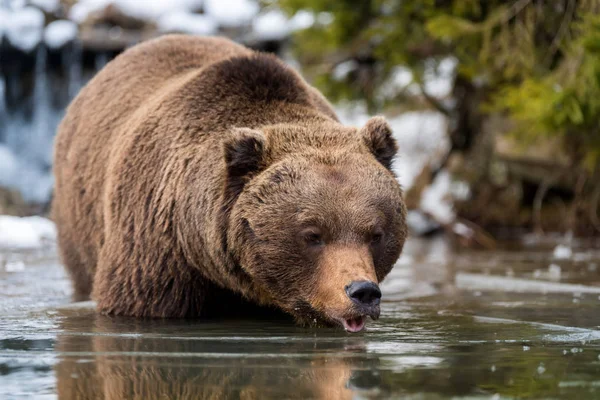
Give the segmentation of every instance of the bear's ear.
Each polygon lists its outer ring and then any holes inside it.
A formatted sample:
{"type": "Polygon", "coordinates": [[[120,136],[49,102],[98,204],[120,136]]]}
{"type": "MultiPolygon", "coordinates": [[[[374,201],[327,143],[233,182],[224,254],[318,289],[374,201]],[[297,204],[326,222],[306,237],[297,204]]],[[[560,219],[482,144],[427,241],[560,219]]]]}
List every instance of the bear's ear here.
{"type": "Polygon", "coordinates": [[[396,141],[393,137],[391,128],[384,118],[385,117],[377,116],[368,120],[364,127],[360,131],[364,141],[369,149],[378,161],[387,168],[391,170],[392,161],[397,152],[398,148],[396,141]]]}
{"type": "Polygon", "coordinates": [[[248,179],[262,168],[265,145],[266,140],[263,134],[258,131],[246,128],[234,128],[229,139],[224,142],[224,154],[227,172],[227,183],[229,194],[235,197],[241,192],[248,179]]]}

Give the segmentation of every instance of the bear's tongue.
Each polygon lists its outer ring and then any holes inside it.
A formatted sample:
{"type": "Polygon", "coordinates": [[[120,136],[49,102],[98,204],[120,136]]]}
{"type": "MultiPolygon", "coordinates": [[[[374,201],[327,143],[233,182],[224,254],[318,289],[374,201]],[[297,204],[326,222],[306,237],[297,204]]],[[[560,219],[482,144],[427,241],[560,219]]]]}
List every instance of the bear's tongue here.
{"type": "Polygon", "coordinates": [[[343,324],[346,331],[349,332],[355,333],[360,331],[364,328],[365,324],[366,317],[364,316],[360,316],[362,317],[351,318],[353,319],[347,319],[343,320],[343,324]]]}

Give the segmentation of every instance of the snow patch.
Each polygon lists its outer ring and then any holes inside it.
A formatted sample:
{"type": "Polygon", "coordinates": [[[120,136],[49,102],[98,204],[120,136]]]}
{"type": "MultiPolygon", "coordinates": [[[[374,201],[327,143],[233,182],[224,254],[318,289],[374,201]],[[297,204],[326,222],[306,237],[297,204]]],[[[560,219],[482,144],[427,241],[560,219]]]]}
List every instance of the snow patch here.
{"type": "Polygon", "coordinates": [[[65,20],[57,20],[50,23],[46,28],[44,34],[44,41],[50,48],[55,49],[61,48],[68,43],[75,40],[77,36],[78,30],[77,24],[71,21],[65,20]]]}
{"type": "Polygon", "coordinates": [[[315,22],[315,17],[313,13],[304,10],[300,10],[290,19],[289,24],[292,31],[301,30],[309,28],[313,26],[315,22]]]}
{"type": "Polygon", "coordinates": [[[472,238],[475,234],[474,230],[466,225],[462,223],[458,222],[458,223],[453,224],[452,229],[453,232],[458,235],[467,238],[472,238]]]}
{"type": "Polygon", "coordinates": [[[370,117],[363,105],[344,103],[334,105],[336,113],[340,119],[343,124],[349,125],[357,127],[361,127],[367,122],[370,117]]]}
{"type": "Polygon", "coordinates": [[[332,23],[335,17],[334,16],[331,12],[319,12],[316,17],[316,21],[318,24],[326,26],[332,23]]]}
{"type": "Polygon", "coordinates": [[[108,0],[81,0],[76,3],[70,8],[68,18],[80,24],[84,22],[88,17],[91,14],[105,8],[108,4],[108,0]]]}
{"type": "Polygon", "coordinates": [[[252,23],[252,29],[257,39],[264,40],[282,40],[289,35],[291,26],[288,21],[288,19],[282,11],[278,10],[271,10],[255,18],[252,23]]]}
{"type": "Polygon", "coordinates": [[[447,119],[440,113],[429,111],[423,112],[411,112],[405,113],[388,121],[396,139],[401,145],[393,167],[402,186],[406,189],[412,186],[416,177],[427,164],[436,168],[449,150],[450,144],[446,132],[447,119]]]}
{"type": "Polygon", "coordinates": [[[17,217],[0,215],[0,248],[15,248],[26,249],[42,247],[46,243],[56,241],[56,228],[53,222],[45,218],[36,216],[30,217],[17,217]]]}
{"type": "MultiPolygon", "coordinates": [[[[458,63],[457,59],[453,57],[447,57],[438,62],[433,59],[427,60],[423,76],[423,89],[429,96],[440,99],[444,99],[450,95],[452,91],[458,63]]],[[[400,93],[405,92],[409,95],[416,96],[421,96],[421,87],[415,82],[413,73],[410,68],[403,66],[397,66],[392,69],[389,77],[379,90],[378,94],[383,100],[395,98],[400,93]]]]}
{"type": "Polygon", "coordinates": [[[21,159],[14,154],[7,146],[0,144],[0,186],[14,188],[19,190],[25,200],[40,203],[47,201],[49,199],[53,184],[53,179],[50,172],[44,172],[26,160],[21,159]]]}
{"type": "Polygon", "coordinates": [[[447,57],[442,60],[436,65],[433,61],[428,65],[426,66],[424,76],[424,89],[428,95],[438,98],[443,98],[450,95],[453,87],[458,61],[455,57],[447,57]]]}
{"type": "Polygon", "coordinates": [[[52,13],[58,10],[60,6],[60,0],[29,0],[30,4],[35,6],[48,13],[52,13]]]}
{"type": "Polygon", "coordinates": [[[555,264],[551,264],[548,268],[548,275],[549,279],[555,281],[559,281],[561,277],[561,268],[559,265],[555,264]]]}
{"type": "Polygon", "coordinates": [[[389,100],[394,99],[397,95],[405,90],[409,90],[410,94],[414,95],[418,95],[421,91],[411,83],[413,83],[413,74],[410,69],[404,66],[396,66],[391,70],[390,75],[382,85],[378,92],[378,96],[383,100],[389,100]]]}
{"type": "Polygon", "coordinates": [[[194,11],[199,10],[202,6],[203,0],[146,0],[142,1],[138,0],[113,0],[114,4],[123,12],[127,15],[140,19],[145,20],[155,21],[161,16],[174,11],[182,11],[180,10],[194,11]]]}
{"type": "Polygon", "coordinates": [[[569,246],[563,245],[561,244],[556,247],[553,252],[553,257],[556,259],[569,259],[571,258],[573,254],[572,250],[569,246]]]}
{"type": "Polygon", "coordinates": [[[181,10],[177,11],[171,12],[160,17],[157,22],[158,30],[164,33],[175,33],[173,32],[185,33],[195,35],[213,35],[217,33],[218,29],[217,23],[209,16],[202,14],[196,14],[181,10]]]}
{"type": "Polygon", "coordinates": [[[332,78],[337,81],[341,81],[347,78],[350,73],[358,68],[358,63],[354,60],[349,60],[339,64],[335,66],[332,72],[332,78]]]}
{"type": "Polygon", "coordinates": [[[452,199],[450,192],[451,186],[451,175],[446,171],[440,171],[432,183],[432,184],[423,190],[420,203],[420,209],[434,217],[438,223],[449,224],[455,219],[455,213],[453,208],[452,199]]]}
{"type": "Polygon", "coordinates": [[[464,201],[468,200],[471,196],[471,191],[470,187],[468,183],[464,181],[457,180],[452,182],[451,188],[451,192],[452,196],[455,200],[464,201]]]}
{"type": "Polygon", "coordinates": [[[2,16],[4,21],[0,23],[4,25],[4,33],[10,43],[15,47],[26,52],[30,52],[41,42],[42,38],[45,20],[44,12],[34,7],[25,7],[13,12],[6,12],[2,16]]]}
{"type": "Polygon", "coordinates": [[[17,261],[11,261],[7,263],[4,267],[5,272],[20,272],[24,270],[25,270],[25,265],[23,261],[19,260],[17,261]]]}
{"type": "MultiPolygon", "coordinates": [[[[103,9],[111,4],[118,8],[123,13],[134,18],[149,21],[156,21],[162,16],[175,11],[194,11],[199,10],[202,6],[202,0],[146,0],[142,1],[138,0],[79,0],[71,9],[69,13],[69,18],[79,23],[86,20],[90,14],[103,9]]],[[[227,4],[227,1],[222,2],[227,4]]]]}
{"type": "Polygon", "coordinates": [[[419,210],[410,210],[407,214],[406,222],[411,233],[416,236],[422,236],[432,232],[441,226],[429,218],[419,210]]]}
{"type": "Polygon", "coordinates": [[[214,18],[220,25],[228,27],[242,26],[250,23],[252,19],[259,13],[259,6],[257,2],[252,0],[204,0],[204,10],[206,14],[214,18]]]}
{"type": "Polygon", "coordinates": [[[18,160],[10,149],[4,145],[0,145],[0,186],[7,186],[11,184],[13,179],[17,175],[18,167],[18,160]]]}
{"type": "Polygon", "coordinates": [[[0,8],[0,41],[1,41],[4,35],[4,33],[8,26],[9,14],[10,13],[2,8],[0,8]]]}
{"type": "Polygon", "coordinates": [[[405,87],[409,85],[413,80],[413,76],[412,72],[409,68],[401,66],[396,66],[393,70],[391,74],[391,79],[390,83],[392,83],[397,86],[401,87],[405,87]]]}

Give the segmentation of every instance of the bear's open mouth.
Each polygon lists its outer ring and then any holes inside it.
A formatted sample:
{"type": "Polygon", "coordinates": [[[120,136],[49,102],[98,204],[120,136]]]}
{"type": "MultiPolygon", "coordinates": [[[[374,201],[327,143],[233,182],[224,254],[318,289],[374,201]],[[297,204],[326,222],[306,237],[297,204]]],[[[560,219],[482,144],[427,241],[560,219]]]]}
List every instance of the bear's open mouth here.
{"type": "Polygon", "coordinates": [[[366,317],[367,316],[358,316],[360,317],[356,317],[348,319],[343,319],[342,321],[344,328],[347,332],[355,333],[360,331],[365,327],[366,317]]]}

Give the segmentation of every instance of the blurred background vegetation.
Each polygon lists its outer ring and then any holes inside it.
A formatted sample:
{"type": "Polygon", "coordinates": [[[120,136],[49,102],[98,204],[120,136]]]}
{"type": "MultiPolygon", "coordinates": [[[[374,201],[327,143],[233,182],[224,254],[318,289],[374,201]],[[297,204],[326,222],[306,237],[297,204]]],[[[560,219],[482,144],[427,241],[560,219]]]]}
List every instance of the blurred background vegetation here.
{"type": "MultiPolygon", "coordinates": [[[[439,0],[263,0],[196,1],[74,0],[1,0],[0,5],[0,36],[4,32],[0,54],[0,95],[0,157],[3,146],[28,164],[32,146],[49,148],[50,143],[35,139],[32,145],[23,145],[15,137],[29,134],[16,129],[29,123],[53,134],[54,123],[44,123],[50,114],[39,115],[39,107],[51,107],[56,122],[77,89],[111,58],[133,44],[163,33],[178,32],[227,36],[259,50],[275,52],[299,70],[337,106],[344,122],[360,124],[367,114],[385,113],[391,121],[402,152],[396,170],[405,189],[414,233],[421,234],[445,229],[466,244],[493,246],[492,237],[526,231],[555,231],[589,235],[600,234],[600,0],[517,0],[513,1],[439,0]],[[11,17],[29,7],[41,10],[44,32],[33,46],[19,45],[11,34],[11,17]],[[445,123],[435,125],[438,135],[414,127],[405,116],[409,115],[423,121],[441,118],[445,123]],[[67,28],[48,34],[51,24],[70,22],[73,36],[65,35],[67,28]],[[46,75],[46,93],[40,94],[40,75],[46,75]],[[413,170],[411,180],[402,181],[408,170],[413,170]]],[[[17,203],[28,206],[12,208],[14,213],[44,212],[52,185],[39,196],[14,194],[21,168],[13,167],[12,176],[0,176],[0,185],[4,184],[4,212],[17,203]]],[[[43,158],[42,171],[51,171],[51,157],[43,158]]],[[[30,24],[22,24],[22,35],[37,28],[30,24]]]]}
{"type": "Polygon", "coordinates": [[[372,112],[431,106],[449,118],[448,135],[452,144],[447,158],[440,167],[450,168],[455,177],[466,180],[472,192],[468,200],[456,204],[461,215],[485,225],[528,226],[541,230],[545,223],[551,229],[588,229],[599,226],[598,214],[600,150],[600,2],[592,0],[518,1],[424,1],[280,0],[277,4],[291,15],[300,10],[332,13],[331,23],[316,24],[296,35],[295,54],[317,84],[330,99],[365,101],[372,112]],[[445,98],[440,98],[429,91],[426,83],[428,74],[450,64],[455,66],[453,87],[445,98]],[[398,67],[408,68],[412,76],[399,90],[390,92],[390,87],[397,83],[398,67]],[[350,67],[341,78],[334,72],[344,66],[350,67]]]}

